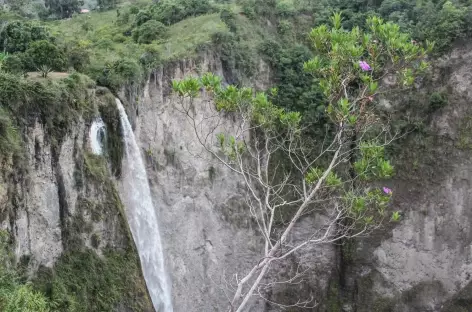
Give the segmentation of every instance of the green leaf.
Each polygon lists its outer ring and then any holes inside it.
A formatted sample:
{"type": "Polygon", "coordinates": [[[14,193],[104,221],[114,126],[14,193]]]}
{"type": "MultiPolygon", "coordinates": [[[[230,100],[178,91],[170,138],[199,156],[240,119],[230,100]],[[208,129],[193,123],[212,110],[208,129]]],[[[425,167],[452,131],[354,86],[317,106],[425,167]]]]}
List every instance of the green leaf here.
{"type": "Polygon", "coordinates": [[[400,220],[401,216],[400,212],[398,211],[396,211],[392,213],[391,221],[392,220],[394,222],[398,222],[400,220]]]}

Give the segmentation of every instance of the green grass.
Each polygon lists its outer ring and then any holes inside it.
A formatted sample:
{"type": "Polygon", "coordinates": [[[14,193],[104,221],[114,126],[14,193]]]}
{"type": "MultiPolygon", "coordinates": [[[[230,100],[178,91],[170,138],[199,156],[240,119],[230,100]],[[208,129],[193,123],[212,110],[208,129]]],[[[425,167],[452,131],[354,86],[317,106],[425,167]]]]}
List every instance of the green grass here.
{"type": "Polygon", "coordinates": [[[211,34],[222,31],[227,31],[227,27],[221,20],[218,13],[204,15],[186,19],[171,26],[170,25],[169,32],[170,36],[168,40],[160,46],[164,46],[163,53],[163,59],[166,60],[174,59],[183,57],[187,57],[195,55],[195,48],[202,44],[209,43],[211,42],[211,34]]]}
{"type": "MultiPolygon", "coordinates": [[[[212,33],[228,30],[226,26],[220,19],[218,13],[189,18],[173,25],[169,26],[169,35],[167,39],[154,42],[148,46],[135,43],[131,37],[123,34],[132,29],[134,16],[130,15],[129,21],[121,25],[117,25],[117,10],[112,10],[104,12],[92,12],[86,15],[77,15],[70,19],[49,22],[45,24],[50,28],[53,35],[59,39],[61,44],[66,45],[73,42],[88,48],[91,52],[91,68],[98,68],[124,57],[128,57],[137,60],[149,46],[162,52],[162,60],[172,60],[195,55],[195,49],[200,45],[210,42],[212,33]]],[[[120,14],[125,14],[128,6],[120,7],[120,14]]]]}
{"type": "Polygon", "coordinates": [[[20,156],[22,149],[22,143],[21,137],[16,128],[12,123],[12,119],[9,113],[0,107],[0,161],[3,161],[4,159],[16,154],[20,156]]]}

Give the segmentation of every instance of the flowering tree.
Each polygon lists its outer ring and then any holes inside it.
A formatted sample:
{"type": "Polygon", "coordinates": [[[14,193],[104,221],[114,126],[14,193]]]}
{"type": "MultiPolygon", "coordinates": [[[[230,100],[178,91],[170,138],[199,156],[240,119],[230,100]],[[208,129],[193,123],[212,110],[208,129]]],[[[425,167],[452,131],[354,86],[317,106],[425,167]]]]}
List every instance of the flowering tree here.
{"type": "MultiPolygon", "coordinates": [[[[253,295],[264,296],[264,287],[269,287],[262,282],[273,264],[295,253],[302,254],[309,247],[367,234],[387,219],[398,221],[401,217],[399,211],[387,216],[386,210],[392,195],[392,189],[375,187],[373,181],[392,177],[394,170],[384,153],[384,147],[396,137],[389,130],[388,123],[377,116],[375,107],[376,99],[380,94],[410,88],[418,76],[429,67],[424,60],[427,50],[409,40],[408,36],[400,32],[398,26],[375,17],[368,18],[369,32],[363,32],[358,27],[350,31],[342,29],[340,13],[332,16],[332,26],[324,25],[312,30],[310,36],[316,56],[305,64],[305,70],[313,74],[323,91],[326,99],[326,110],[331,122],[332,135],[318,141],[304,136],[299,113],[285,111],[271,103],[266,92],[254,93],[252,89],[232,86],[223,87],[220,78],[210,73],[198,78],[190,77],[173,83],[173,90],[181,98],[179,108],[193,127],[200,146],[218,161],[240,176],[245,185],[248,210],[256,221],[265,241],[263,256],[249,272],[241,272],[243,278],[236,278],[229,311],[245,311],[253,295]],[[300,218],[313,213],[323,214],[325,222],[301,241],[294,243],[289,241],[289,237],[300,218]],[[201,116],[194,100],[202,88],[212,100],[213,115],[201,116]],[[231,113],[237,121],[231,133],[220,132],[222,121],[231,113]]],[[[291,306],[308,307],[314,301],[297,299],[291,306]]]]}

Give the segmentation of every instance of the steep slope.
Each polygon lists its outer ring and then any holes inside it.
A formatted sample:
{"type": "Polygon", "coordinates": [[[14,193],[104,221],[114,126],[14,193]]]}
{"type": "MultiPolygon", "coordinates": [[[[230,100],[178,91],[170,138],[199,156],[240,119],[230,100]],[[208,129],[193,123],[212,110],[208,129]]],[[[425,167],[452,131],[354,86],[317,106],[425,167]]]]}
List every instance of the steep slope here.
{"type": "MultiPolygon", "coordinates": [[[[1,228],[9,233],[17,264],[26,278],[31,279],[37,289],[41,290],[63,311],[92,311],[128,308],[143,311],[151,311],[150,304],[140,270],[139,262],[123,211],[123,207],[113,181],[111,161],[102,156],[92,155],[90,147],[89,129],[92,119],[101,111],[108,111],[111,104],[111,113],[102,115],[108,126],[111,138],[119,128],[113,128],[113,124],[119,127],[119,117],[112,114],[116,111],[113,98],[106,89],[96,89],[86,77],[75,77],[56,82],[63,92],[68,79],[85,80],[85,87],[72,86],[70,98],[62,97],[67,106],[74,102],[85,106],[85,110],[69,107],[58,116],[49,115],[44,120],[33,111],[27,112],[29,123],[21,128],[24,149],[20,158],[3,164],[1,187],[7,191],[1,193],[0,206],[2,213],[1,228]],[[98,291],[106,295],[104,300],[93,294],[98,291]],[[65,114],[78,114],[72,119],[66,121],[65,114]],[[60,132],[52,131],[58,124],[60,132]]],[[[10,105],[26,105],[17,94],[13,94],[10,105]]],[[[2,83],[11,83],[8,76],[1,76],[2,83]]],[[[51,104],[44,101],[43,105],[54,105],[58,99],[53,99],[51,104]]],[[[107,147],[107,158],[115,151],[107,147]]],[[[24,81],[25,85],[33,86],[31,81],[24,81]]]]}
{"type": "Polygon", "coordinates": [[[382,102],[392,110],[409,114],[408,118],[422,120],[423,127],[410,133],[399,141],[392,154],[397,166],[398,176],[388,184],[394,191],[394,208],[402,211],[402,220],[397,226],[388,226],[369,238],[350,241],[342,247],[342,262],[339,267],[340,277],[335,296],[339,306],[348,311],[469,311],[472,305],[466,294],[469,287],[471,270],[470,263],[470,218],[469,185],[471,165],[469,160],[470,120],[470,70],[472,63],[469,45],[457,46],[453,51],[437,61],[431,79],[423,82],[416,92],[382,102]],[[443,91],[448,100],[444,107],[437,110],[427,118],[425,113],[431,110],[431,93],[443,91]]]}

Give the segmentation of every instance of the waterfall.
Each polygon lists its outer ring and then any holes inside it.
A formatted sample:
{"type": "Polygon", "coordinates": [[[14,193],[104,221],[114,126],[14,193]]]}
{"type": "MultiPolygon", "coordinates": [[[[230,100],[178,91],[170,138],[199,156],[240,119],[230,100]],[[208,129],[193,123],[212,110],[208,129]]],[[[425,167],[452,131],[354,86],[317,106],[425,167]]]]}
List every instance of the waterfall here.
{"type": "Polygon", "coordinates": [[[105,125],[102,119],[100,118],[96,118],[98,119],[94,120],[91,126],[90,131],[90,137],[91,147],[93,154],[100,155],[104,154],[103,153],[103,146],[106,138],[106,134],[105,125]]]}
{"type": "Polygon", "coordinates": [[[129,121],[124,108],[119,99],[115,99],[119,110],[126,153],[126,159],[124,160],[123,175],[124,192],[123,195],[127,219],[135,242],[141,262],[144,277],[156,312],[173,312],[171,297],[171,288],[167,273],[164,264],[164,259],[156,212],[153,205],[147,175],[141,154],[129,121]]]}

